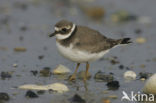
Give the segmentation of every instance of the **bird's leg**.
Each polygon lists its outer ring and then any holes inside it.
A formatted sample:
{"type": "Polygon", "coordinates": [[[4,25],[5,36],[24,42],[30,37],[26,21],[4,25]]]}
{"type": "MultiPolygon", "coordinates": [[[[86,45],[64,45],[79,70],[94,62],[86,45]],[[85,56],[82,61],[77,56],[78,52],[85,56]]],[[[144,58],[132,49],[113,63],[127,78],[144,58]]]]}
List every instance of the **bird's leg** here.
{"type": "Polygon", "coordinates": [[[89,63],[87,61],[86,66],[86,71],[85,72],[84,81],[86,81],[89,75],[88,70],[89,72],[89,63]]]}
{"type": "Polygon", "coordinates": [[[80,63],[77,63],[76,69],[75,70],[71,77],[68,79],[71,81],[76,79],[76,74],[78,69],[80,65],[80,63]]]}

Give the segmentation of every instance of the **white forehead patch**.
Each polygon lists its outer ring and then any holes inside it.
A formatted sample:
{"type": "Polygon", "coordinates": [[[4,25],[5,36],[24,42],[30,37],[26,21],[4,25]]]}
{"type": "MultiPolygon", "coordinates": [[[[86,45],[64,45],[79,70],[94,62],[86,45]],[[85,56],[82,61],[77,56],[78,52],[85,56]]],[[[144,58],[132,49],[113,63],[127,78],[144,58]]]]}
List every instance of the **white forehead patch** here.
{"type": "MultiPolygon", "coordinates": [[[[56,37],[57,39],[62,40],[67,38],[71,36],[71,35],[75,29],[75,28],[76,27],[74,23],[73,26],[71,30],[68,34],[63,35],[61,34],[57,34],[56,37]]],[[[57,29],[58,29],[58,28],[57,27],[57,29]]]]}
{"type": "Polygon", "coordinates": [[[61,30],[57,27],[53,28],[56,30],[54,31],[58,31],[61,30]]]}

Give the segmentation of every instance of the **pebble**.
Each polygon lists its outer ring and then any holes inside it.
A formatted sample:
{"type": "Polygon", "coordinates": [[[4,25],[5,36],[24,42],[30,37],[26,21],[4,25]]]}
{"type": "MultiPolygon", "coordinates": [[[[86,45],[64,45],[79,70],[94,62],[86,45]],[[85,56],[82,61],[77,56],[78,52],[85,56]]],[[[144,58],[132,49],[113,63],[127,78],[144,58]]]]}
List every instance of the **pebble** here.
{"type": "MultiPolygon", "coordinates": [[[[8,94],[3,92],[0,92],[0,103],[2,101],[8,101],[10,98],[8,94]]],[[[4,102],[2,102],[2,103],[3,103],[4,102]]]]}
{"type": "Polygon", "coordinates": [[[61,65],[59,65],[51,72],[54,74],[66,74],[71,72],[69,68],[65,67],[66,66],[59,64],[61,65]]]}
{"type": "Polygon", "coordinates": [[[136,37],[136,41],[138,44],[142,44],[146,42],[147,42],[146,38],[142,37],[138,37],[137,39],[136,37]]]}
{"type": "Polygon", "coordinates": [[[114,80],[114,78],[112,74],[106,74],[103,72],[100,71],[95,74],[94,78],[96,81],[109,82],[114,80]]]}
{"type": "Polygon", "coordinates": [[[142,32],[142,30],[138,28],[137,29],[136,28],[134,32],[137,34],[141,34],[142,32]]]}
{"type": "Polygon", "coordinates": [[[126,71],[123,76],[125,76],[123,77],[127,80],[135,80],[137,75],[136,74],[134,71],[126,71]]]}
{"type": "Polygon", "coordinates": [[[51,76],[51,72],[50,69],[52,69],[48,67],[44,67],[41,71],[40,69],[40,76],[47,77],[51,76]]]}
{"type": "Polygon", "coordinates": [[[119,82],[117,81],[113,81],[109,82],[106,84],[109,90],[117,90],[120,86],[119,82]]]}
{"type": "Polygon", "coordinates": [[[12,73],[10,72],[3,72],[2,70],[0,77],[1,75],[1,79],[5,80],[7,78],[8,79],[12,77],[12,73]]]}
{"type": "Polygon", "coordinates": [[[27,49],[23,47],[18,47],[14,48],[14,51],[17,52],[23,52],[27,51],[27,49]]]}
{"type": "Polygon", "coordinates": [[[119,65],[119,69],[122,69],[120,70],[124,69],[124,65],[119,65]]]}
{"type": "Polygon", "coordinates": [[[111,17],[112,22],[117,23],[125,22],[137,20],[137,16],[129,13],[129,12],[122,10],[120,11],[118,11],[112,14],[111,17]]]}
{"type": "Polygon", "coordinates": [[[108,99],[104,99],[102,100],[103,102],[101,103],[110,103],[112,102],[108,99]]]}
{"type": "Polygon", "coordinates": [[[153,73],[141,72],[140,71],[139,75],[138,75],[140,80],[142,79],[146,79],[145,80],[149,78],[152,74],[153,73]]]}
{"type": "Polygon", "coordinates": [[[153,74],[146,82],[143,89],[143,92],[148,94],[152,94],[156,95],[156,74],[153,74]]]}
{"type": "Polygon", "coordinates": [[[80,95],[76,94],[70,99],[71,101],[71,103],[86,103],[86,102],[80,95]]]}
{"type": "Polygon", "coordinates": [[[41,55],[37,57],[39,58],[37,59],[42,60],[44,57],[44,55],[41,55]]]}
{"type": "Polygon", "coordinates": [[[119,97],[116,95],[109,95],[108,98],[113,99],[117,99],[119,97]]]}
{"type": "Polygon", "coordinates": [[[30,72],[35,76],[39,73],[38,72],[37,70],[31,70],[30,72]]]}
{"type": "Polygon", "coordinates": [[[28,90],[25,95],[27,98],[37,98],[38,96],[36,93],[30,90],[28,90]]]}
{"type": "Polygon", "coordinates": [[[13,64],[13,67],[17,67],[18,66],[15,62],[15,64],[13,64]]]}
{"type": "Polygon", "coordinates": [[[51,83],[53,84],[43,85],[29,84],[19,86],[18,88],[20,89],[33,90],[45,90],[43,91],[47,90],[51,90],[58,93],[61,93],[69,91],[68,87],[64,84],[60,83],[51,83]]]}

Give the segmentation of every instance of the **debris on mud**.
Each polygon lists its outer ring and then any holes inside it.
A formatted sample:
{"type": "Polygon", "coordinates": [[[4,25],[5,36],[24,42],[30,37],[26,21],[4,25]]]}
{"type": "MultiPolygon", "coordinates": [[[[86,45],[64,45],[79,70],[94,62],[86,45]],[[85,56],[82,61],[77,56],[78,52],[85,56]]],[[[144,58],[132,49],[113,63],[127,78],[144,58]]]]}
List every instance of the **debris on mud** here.
{"type": "Polygon", "coordinates": [[[18,67],[18,64],[14,63],[13,66],[13,67],[17,68],[15,67],[18,67]]]}
{"type": "Polygon", "coordinates": [[[65,66],[60,64],[60,65],[57,66],[52,72],[52,73],[57,75],[58,73],[58,75],[62,74],[66,74],[71,72],[70,69],[65,66]]]}
{"type": "Polygon", "coordinates": [[[37,57],[39,58],[37,59],[42,60],[44,57],[44,55],[41,55],[37,57]]]}
{"type": "Polygon", "coordinates": [[[12,72],[6,72],[2,71],[0,75],[2,80],[5,80],[6,78],[9,79],[12,77],[12,72]]]}
{"type": "Polygon", "coordinates": [[[76,94],[71,98],[70,97],[71,103],[86,103],[86,102],[80,95],[76,94]]]}
{"type": "Polygon", "coordinates": [[[39,73],[38,72],[37,70],[31,70],[30,72],[35,76],[39,73]]]}
{"type": "Polygon", "coordinates": [[[151,75],[152,77],[152,73],[144,72],[140,72],[138,76],[140,80],[144,79],[144,80],[148,79],[151,75]]]}
{"type": "Polygon", "coordinates": [[[119,69],[123,70],[124,69],[124,65],[120,64],[122,65],[119,65],[119,69]]]}
{"type": "Polygon", "coordinates": [[[113,66],[114,65],[120,63],[117,59],[119,59],[115,56],[112,57],[108,58],[107,58],[110,62],[113,66]]]}
{"type": "Polygon", "coordinates": [[[135,80],[137,75],[136,74],[134,71],[126,71],[123,75],[123,77],[127,80],[135,80]]]}
{"type": "Polygon", "coordinates": [[[17,52],[26,52],[28,50],[26,48],[22,47],[18,47],[14,48],[14,51],[17,52]]]}
{"type": "Polygon", "coordinates": [[[114,79],[113,75],[111,74],[105,74],[105,72],[98,71],[95,75],[94,78],[96,81],[107,82],[113,81],[114,79]]]}
{"type": "Polygon", "coordinates": [[[8,101],[10,98],[8,94],[3,92],[0,92],[0,103],[2,102],[3,103],[3,101],[8,101]]]}
{"type": "Polygon", "coordinates": [[[109,82],[106,84],[109,90],[117,90],[120,86],[119,82],[117,81],[113,81],[109,82]]]}
{"type": "Polygon", "coordinates": [[[47,67],[45,67],[41,70],[40,71],[40,76],[47,77],[51,76],[51,70],[50,72],[51,68],[47,67]]]}
{"type": "Polygon", "coordinates": [[[138,44],[142,44],[146,42],[147,42],[146,38],[142,37],[138,37],[137,39],[136,37],[136,41],[138,44]]]}
{"type": "Polygon", "coordinates": [[[30,90],[28,90],[25,95],[27,98],[38,98],[38,95],[34,92],[30,90]]]}
{"type": "Polygon", "coordinates": [[[61,93],[69,91],[68,87],[64,84],[60,83],[51,83],[53,84],[43,85],[29,84],[22,85],[17,88],[21,89],[32,90],[41,90],[45,91],[46,90],[51,90],[58,93],[61,93]]]}
{"type": "Polygon", "coordinates": [[[103,100],[102,98],[102,103],[111,103],[111,101],[109,99],[105,98],[103,100]]]}
{"type": "Polygon", "coordinates": [[[111,15],[111,19],[113,23],[120,23],[124,22],[133,21],[137,20],[138,17],[135,15],[123,10],[119,11],[118,11],[114,13],[111,15]]]}

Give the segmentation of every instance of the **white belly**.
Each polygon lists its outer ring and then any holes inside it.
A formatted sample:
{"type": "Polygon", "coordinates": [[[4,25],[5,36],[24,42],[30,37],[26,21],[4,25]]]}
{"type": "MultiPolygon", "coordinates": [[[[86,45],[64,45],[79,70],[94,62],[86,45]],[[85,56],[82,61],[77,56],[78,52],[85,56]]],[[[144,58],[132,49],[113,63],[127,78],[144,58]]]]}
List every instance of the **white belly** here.
{"type": "Polygon", "coordinates": [[[77,49],[73,49],[73,46],[71,45],[68,47],[61,46],[59,43],[56,43],[58,50],[59,51],[61,55],[70,60],[76,62],[80,63],[94,61],[103,57],[105,53],[106,54],[109,50],[104,51],[99,53],[90,53],[86,51],[81,51],[77,49]]]}

